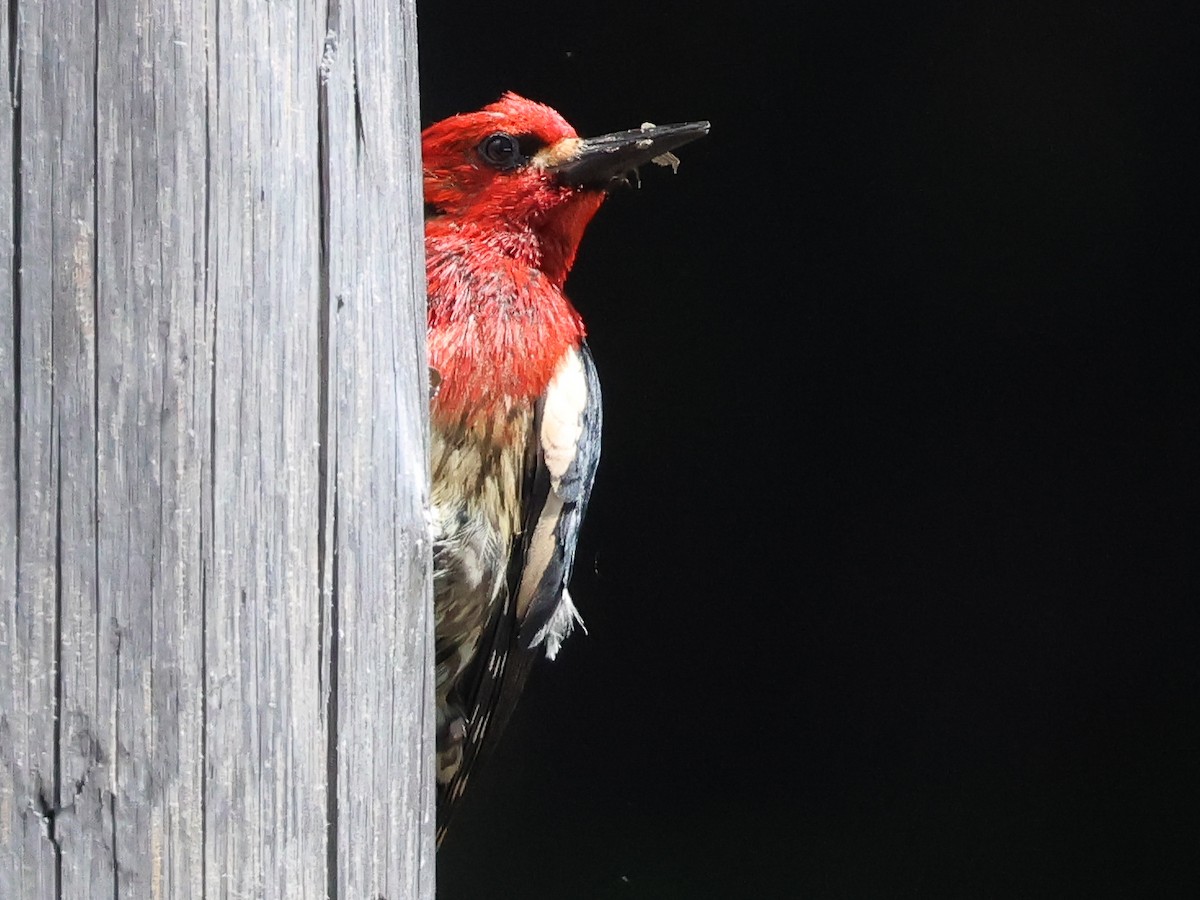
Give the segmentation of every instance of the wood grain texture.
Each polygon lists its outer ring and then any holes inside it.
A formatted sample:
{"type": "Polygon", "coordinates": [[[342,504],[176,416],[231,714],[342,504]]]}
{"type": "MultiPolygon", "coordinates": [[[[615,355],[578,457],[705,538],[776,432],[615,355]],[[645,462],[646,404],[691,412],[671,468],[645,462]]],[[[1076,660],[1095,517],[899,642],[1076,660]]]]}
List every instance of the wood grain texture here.
{"type": "Polygon", "coordinates": [[[0,227],[5,230],[0,252],[5,300],[0,338],[0,512],[0,704],[0,895],[16,897],[52,897],[57,885],[57,853],[44,809],[52,803],[55,780],[55,681],[56,627],[53,527],[56,520],[50,428],[50,334],[49,271],[28,278],[27,297],[18,290],[23,255],[49,248],[47,211],[21,208],[28,191],[45,188],[30,176],[28,185],[22,179],[22,164],[48,142],[50,134],[23,141],[15,109],[24,101],[23,116],[30,127],[40,127],[47,114],[41,96],[41,85],[31,86],[22,97],[22,48],[17,45],[17,17],[5,15],[2,48],[6,89],[1,117],[0,153],[5,164],[0,192],[0,227]],[[19,377],[24,368],[31,372],[23,384],[19,377]],[[41,308],[27,308],[40,299],[41,308]]]}
{"type": "Polygon", "coordinates": [[[432,600],[418,607],[395,601],[428,593],[431,553],[426,523],[428,468],[427,418],[428,400],[426,369],[412,385],[411,360],[425,358],[423,225],[394,214],[421,209],[415,20],[410,11],[384,0],[341,3],[331,16],[326,41],[322,106],[325,113],[327,173],[330,410],[335,418],[329,465],[337,524],[332,537],[336,631],[344,637],[337,651],[336,846],[340,897],[433,896],[432,832],[435,807],[432,744],[417,745],[397,731],[406,710],[420,709],[422,733],[433,735],[432,600]],[[365,767],[356,748],[375,743],[390,748],[365,767]],[[419,821],[398,816],[400,810],[421,815],[419,821]],[[373,490],[371,484],[393,485],[394,491],[373,490]],[[419,304],[395,301],[420,296],[419,304]]]}
{"type": "Polygon", "coordinates": [[[0,108],[0,623],[0,897],[433,897],[432,695],[423,254],[421,236],[415,18],[412,3],[88,2],[15,0],[1,24],[0,61],[8,100],[0,108]]]}
{"type": "Polygon", "coordinates": [[[49,896],[61,889],[63,833],[73,813],[75,755],[71,741],[76,711],[63,689],[80,651],[69,632],[78,599],[95,583],[94,515],[89,515],[87,497],[94,497],[93,357],[90,223],[94,222],[91,131],[79,127],[91,119],[92,12],[79,3],[66,3],[61,18],[39,7],[8,12],[10,66],[7,71],[12,105],[8,142],[12,158],[8,174],[13,206],[10,220],[16,273],[5,286],[11,293],[12,362],[8,372],[13,398],[12,436],[13,516],[0,527],[15,539],[12,600],[5,605],[6,686],[14,698],[0,704],[6,715],[0,726],[0,751],[15,794],[0,801],[15,814],[17,858],[4,876],[13,875],[12,896],[49,896]]]}

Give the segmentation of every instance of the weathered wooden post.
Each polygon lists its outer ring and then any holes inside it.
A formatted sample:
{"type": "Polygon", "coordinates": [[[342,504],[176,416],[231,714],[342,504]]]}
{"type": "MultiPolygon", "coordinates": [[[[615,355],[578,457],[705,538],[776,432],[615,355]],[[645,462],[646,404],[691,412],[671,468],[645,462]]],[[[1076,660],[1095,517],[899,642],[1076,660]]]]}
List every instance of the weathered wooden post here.
{"type": "Polygon", "coordinates": [[[0,427],[0,897],[433,897],[431,629],[427,537],[427,408],[414,7],[411,0],[221,0],[6,0],[0,41],[0,427]]]}

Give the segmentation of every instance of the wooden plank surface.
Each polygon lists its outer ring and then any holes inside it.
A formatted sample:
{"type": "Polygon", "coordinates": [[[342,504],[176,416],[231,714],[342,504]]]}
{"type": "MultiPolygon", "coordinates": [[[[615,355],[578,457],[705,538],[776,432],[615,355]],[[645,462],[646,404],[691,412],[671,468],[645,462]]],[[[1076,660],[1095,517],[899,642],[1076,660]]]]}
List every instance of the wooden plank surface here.
{"type": "Polygon", "coordinates": [[[419,607],[395,599],[422,595],[432,554],[423,520],[427,470],[412,467],[427,458],[427,430],[415,427],[428,407],[426,369],[413,390],[411,360],[425,358],[423,227],[397,219],[393,211],[420,209],[422,186],[417,142],[416,37],[413,17],[387,0],[346,2],[330,20],[323,67],[329,237],[330,408],[334,417],[330,464],[336,520],[333,536],[335,630],[345,637],[337,654],[336,837],[339,897],[431,896],[433,892],[433,854],[427,839],[434,817],[432,744],[417,745],[398,731],[405,710],[421,709],[423,734],[433,734],[431,601],[419,607]],[[365,765],[359,749],[376,742],[389,748],[365,765]],[[414,295],[423,298],[419,304],[395,302],[414,295]],[[371,484],[389,486],[395,490],[372,490],[371,484]]]}
{"type": "Polygon", "coordinates": [[[24,55],[35,48],[18,46],[15,16],[3,17],[3,73],[7,87],[0,119],[0,153],[5,164],[0,192],[0,216],[5,237],[0,244],[4,302],[0,338],[0,520],[0,716],[0,896],[52,897],[57,888],[57,854],[45,809],[52,802],[55,779],[55,683],[56,629],[54,556],[55,492],[50,420],[50,336],[52,313],[48,270],[23,280],[19,275],[24,255],[49,251],[48,210],[26,209],[26,198],[48,187],[49,172],[23,175],[22,166],[44,146],[50,135],[23,137],[15,111],[21,103],[26,127],[41,129],[47,113],[41,87],[24,85],[24,55]]]}
{"type": "MultiPolygon", "coordinates": [[[[213,542],[202,512],[212,428],[212,385],[205,214],[207,188],[205,4],[105,4],[97,35],[99,59],[96,90],[97,304],[98,559],[101,582],[97,641],[103,651],[98,672],[99,713],[107,725],[111,877],[121,896],[199,897],[203,886],[207,804],[203,765],[209,750],[204,731],[205,619],[213,602],[206,592],[205,554],[213,542]]],[[[98,889],[92,870],[70,871],[76,897],[98,889]]],[[[81,823],[80,847],[95,834],[89,823],[81,823]]]]}
{"type": "Polygon", "coordinates": [[[0,642],[0,897],[433,897],[432,713],[425,350],[414,13],[412,5],[375,2],[277,4],[143,1],[131,4],[13,2],[0,45],[9,101],[0,107],[0,642]]]}
{"type": "Polygon", "coordinates": [[[12,394],[14,447],[6,456],[13,470],[13,515],[0,528],[15,540],[14,595],[5,605],[6,687],[13,698],[0,704],[6,718],[0,726],[0,750],[14,793],[1,799],[15,830],[5,843],[17,849],[17,858],[6,868],[0,890],[6,896],[53,896],[61,890],[63,810],[73,796],[72,704],[64,695],[64,678],[78,648],[67,633],[76,592],[84,593],[95,580],[94,515],[88,516],[86,496],[94,496],[93,465],[76,472],[84,461],[95,457],[92,415],[94,341],[88,224],[94,220],[90,182],[93,166],[92,145],[78,125],[91,119],[91,70],[95,67],[86,42],[94,28],[93,13],[80,3],[64,3],[63,16],[32,6],[7,17],[13,40],[5,41],[12,56],[8,70],[13,131],[4,135],[13,155],[7,174],[14,204],[11,218],[16,274],[5,286],[11,297],[12,362],[6,374],[12,394]]]}
{"type": "Polygon", "coordinates": [[[204,490],[210,507],[211,541],[205,548],[209,678],[207,682],[207,813],[210,821],[239,821],[242,827],[207,831],[207,892],[268,897],[316,896],[327,884],[325,840],[327,749],[321,646],[324,617],[318,553],[324,511],[318,499],[318,449],[323,439],[320,402],[322,285],[319,278],[321,230],[319,197],[317,78],[323,33],[315,5],[245,3],[222,8],[214,30],[219,51],[210,75],[215,97],[209,194],[213,231],[208,249],[209,299],[212,320],[213,442],[204,490]]]}

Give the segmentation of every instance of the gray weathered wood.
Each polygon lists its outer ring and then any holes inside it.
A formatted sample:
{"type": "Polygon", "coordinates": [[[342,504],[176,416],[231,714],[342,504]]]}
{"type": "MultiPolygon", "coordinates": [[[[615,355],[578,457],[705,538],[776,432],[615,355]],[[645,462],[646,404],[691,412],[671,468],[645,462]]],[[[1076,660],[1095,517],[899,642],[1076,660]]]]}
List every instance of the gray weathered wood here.
{"type": "Polygon", "coordinates": [[[330,405],[338,419],[329,465],[338,516],[332,542],[339,632],[336,772],[339,815],[336,842],[341,897],[433,896],[432,858],[427,836],[435,821],[431,745],[421,746],[392,731],[418,708],[426,735],[433,733],[431,602],[415,620],[414,611],[395,604],[392,598],[411,596],[425,586],[431,552],[424,520],[427,432],[415,426],[426,419],[429,392],[423,372],[420,391],[412,390],[411,361],[425,358],[424,259],[423,226],[394,213],[421,209],[422,183],[415,126],[418,121],[415,18],[387,0],[346,3],[329,19],[323,100],[327,116],[328,158],[354,162],[328,170],[326,197],[329,219],[330,405]],[[356,747],[373,745],[391,748],[363,767],[356,747]],[[403,821],[396,810],[420,811],[420,821],[403,821]],[[421,297],[421,303],[396,304],[395,297],[421,297]],[[379,492],[373,485],[389,485],[401,490],[379,492]]]}
{"type": "MultiPolygon", "coordinates": [[[[17,123],[11,103],[5,103],[0,147],[6,161],[0,205],[6,237],[1,248],[6,302],[0,332],[0,469],[0,599],[4,603],[0,623],[0,832],[5,854],[0,863],[0,895],[18,897],[50,897],[56,886],[56,852],[43,810],[53,799],[56,767],[54,718],[56,633],[54,554],[55,486],[49,415],[51,382],[49,266],[42,266],[28,276],[27,299],[11,289],[27,256],[49,247],[49,209],[24,209],[21,203],[25,186],[14,177],[23,160],[45,150],[51,134],[33,135],[18,146],[11,136],[17,123]],[[16,381],[17,372],[31,372],[19,386],[16,381]]],[[[4,76],[8,83],[7,99],[22,89],[22,56],[14,56],[10,16],[4,16],[4,76]]],[[[28,127],[40,127],[46,115],[42,84],[28,86],[28,127]]],[[[41,39],[31,47],[17,47],[17,53],[36,52],[41,39]]],[[[33,172],[26,183],[35,188],[33,172]]]]}
{"type": "Polygon", "coordinates": [[[0,489],[0,897],[433,897],[432,713],[423,278],[413,4],[303,0],[293,4],[143,0],[139,3],[9,0],[0,51],[10,102],[0,107],[0,489]]]}

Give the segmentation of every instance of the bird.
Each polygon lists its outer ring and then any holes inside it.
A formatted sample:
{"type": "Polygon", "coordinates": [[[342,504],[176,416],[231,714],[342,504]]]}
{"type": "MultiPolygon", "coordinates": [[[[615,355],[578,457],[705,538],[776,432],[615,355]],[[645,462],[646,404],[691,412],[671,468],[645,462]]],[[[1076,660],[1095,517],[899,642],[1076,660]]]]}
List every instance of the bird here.
{"type": "Polygon", "coordinates": [[[435,637],[437,841],[440,845],[471,774],[491,751],[509,719],[534,661],[542,654],[553,660],[581,618],[568,590],[579,534],[599,462],[602,415],[600,386],[582,318],[563,291],[584,231],[608,194],[648,161],[677,165],[671,151],[708,133],[709,122],[651,125],[584,140],[554,108],[509,92],[481,109],[444,118],[421,132],[427,289],[427,339],[431,384],[431,495],[435,637]]]}

